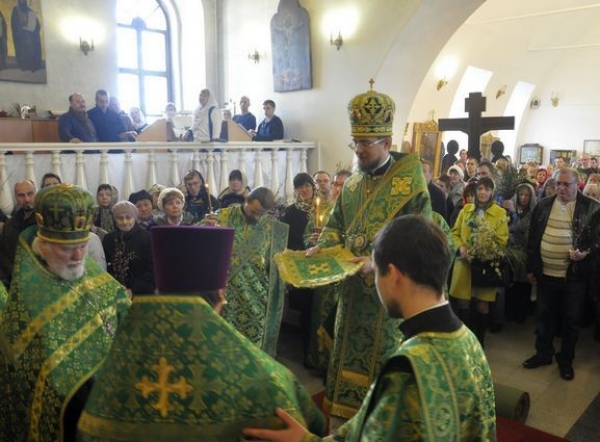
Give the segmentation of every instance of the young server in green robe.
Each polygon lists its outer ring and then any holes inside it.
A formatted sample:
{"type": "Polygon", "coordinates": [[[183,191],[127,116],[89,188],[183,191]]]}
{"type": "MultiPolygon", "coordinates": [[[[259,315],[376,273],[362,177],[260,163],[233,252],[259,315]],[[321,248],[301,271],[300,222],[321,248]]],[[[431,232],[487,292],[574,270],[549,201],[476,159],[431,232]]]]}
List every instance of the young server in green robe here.
{"type": "Polygon", "coordinates": [[[280,424],[270,411],[277,406],[289,409],[291,414],[315,433],[322,434],[326,428],[324,418],[306,391],[292,374],[238,332],[214,310],[227,307],[225,289],[234,235],[233,228],[192,226],[170,227],[159,226],[150,229],[158,295],[136,296],[129,315],[125,319],[109,355],[99,373],[79,424],[79,442],[135,442],[174,441],[239,442],[243,426],[257,425],[275,428],[280,424]]]}
{"type": "MultiPolygon", "coordinates": [[[[479,442],[496,440],[494,391],[491,373],[482,348],[474,335],[454,314],[443,294],[452,255],[447,238],[440,228],[427,218],[416,215],[405,215],[390,222],[375,239],[373,254],[375,282],[381,303],[390,317],[404,319],[400,327],[405,337],[383,364],[357,414],[337,430],[335,434],[323,440],[354,442],[365,441],[397,442],[420,441],[435,442],[440,441],[479,442]]],[[[279,407],[275,412],[288,427],[283,430],[245,429],[245,435],[268,441],[305,442],[322,440],[316,435],[311,434],[291,416],[279,407]]]]}

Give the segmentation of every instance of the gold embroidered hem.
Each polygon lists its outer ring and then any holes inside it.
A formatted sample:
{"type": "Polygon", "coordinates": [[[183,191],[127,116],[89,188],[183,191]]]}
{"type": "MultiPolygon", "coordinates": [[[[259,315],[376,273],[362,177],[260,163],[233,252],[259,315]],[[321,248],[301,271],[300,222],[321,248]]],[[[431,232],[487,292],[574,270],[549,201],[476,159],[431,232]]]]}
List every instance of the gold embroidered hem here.
{"type": "Polygon", "coordinates": [[[295,251],[287,250],[274,256],[282,279],[287,283],[299,288],[312,288],[319,287],[341,281],[357,273],[362,266],[362,263],[352,263],[347,261],[355,256],[348,250],[339,245],[333,247],[322,249],[317,255],[310,257],[305,257],[306,251],[295,251]]]}

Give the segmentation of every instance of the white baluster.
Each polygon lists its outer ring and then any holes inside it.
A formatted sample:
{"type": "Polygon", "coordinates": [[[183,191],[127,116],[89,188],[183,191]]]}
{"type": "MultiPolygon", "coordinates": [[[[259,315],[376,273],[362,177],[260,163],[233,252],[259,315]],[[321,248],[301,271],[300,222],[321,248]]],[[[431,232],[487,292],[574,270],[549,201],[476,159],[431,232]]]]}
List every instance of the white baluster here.
{"type": "Polygon", "coordinates": [[[293,179],[292,158],[292,154],[293,152],[291,148],[286,151],[286,171],[285,192],[286,202],[289,204],[293,203],[294,199],[293,179]]]}
{"type": "Polygon", "coordinates": [[[108,169],[109,169],[109,161],[108,150],[101,150],[100,161],[99,184],[110,184],[108,169]]]}
{"type": "Polygon", "coordinates": [[[280,185],[278,171],[278,159],[279,157],[277,149],[273,149],[271,153],[271,183],[270,188],[274,195],[278,198],[279,189],[280,185]]]}
{"type": "Polygon", "coordinates": [[[51,164],[51,172],[57,175],[63,179],[61,167],[61,161],[60,150],[54,150],[52,151],[51,164]]]}
{"type": "Polygon", "coordinates": [[[123,186],[121,190],[121,195],[124,200],[128,199],[130,194],[135,190],[134,183],[133,175],[133,171],[132,150],[125,150],[123,186]]]}
{"type": "Polygon", "coordinates": [[[27,151],[26,153],[25,164],[25,177],[33,182],[36,186],[37,188],[36,181],[34,165],[34,152],[32,151],[27,151]]]}
{"type": "Polygon", "coordinates": [[[181,182],[180,174],[179,169],[179,155],[177,151],[170,152],[170,159],[171,165],[168,186],[178,186],[181,182]]]}
{"type": "Polygon", "coordinates": [[[229,183],[228,156],[227,150],[222,150],[220,158],[220,181],[219,194],[223,190],[228,187],[229,183]]]}
{"type": "Polygon", "coordinates": [[[0,153],[0,209],[6,214],[12,213],[14,207],[13,198],[12,196],[13,192],[11,186],[9,182],[9,178],[7,172],[7,166],[5,154],[6,151],[2,150],[0,153]]]}
{"type": "Polygon", "coordinates": [[[157,162],[155,150],[151,149],[149,153],[147,161],[148,165],[146,184],[146,189],[150,189],[153,185],[158,183],[157,172],[157,162]]]}
{"type": "MultiPolygon", "coordinates": [[[[243,176],[247,179],[248,179],[246,170],[245,157],[245,152],[242,147],[238,152],[238,170],[240,170],[243,176]]],[[[253,186],[251,187],[255,187],[257,186],[253,186]]]]}
{"type": "Polygon", "coordinates": [[[254,187],[264,186],[264,183],[262,169],[262,151],[259,147],[255,152],[255,164],[254,183],[254,187]]]}
{"type": "Polygon", "coordinates": [[[299,172],[307,172],[307,149],[301,149],[300,156],[300,163],[299,172]]]}
{"type": "Polygon", "coordinates": [[[76,171],[75,184],[88,190],[85,171],[85,159],[84,155],[82,151],[76,151],[76,171]]]}
{"type": "Polygon", "coordinates": [[[198,171],[201,172],[201,155],[199,151],[200,150],[194,150],[192,158],[192,165],[193,169],[198,171]]]}
{"type": "Polygon", "coordinates": [[[219,192],[215,187],[216,180],[214,170],[214,154],[212,149],[209,149],[207,156],[207,175],[206,180],[209,186],[210,193],[214,196],[218,196],[219,192]]]}

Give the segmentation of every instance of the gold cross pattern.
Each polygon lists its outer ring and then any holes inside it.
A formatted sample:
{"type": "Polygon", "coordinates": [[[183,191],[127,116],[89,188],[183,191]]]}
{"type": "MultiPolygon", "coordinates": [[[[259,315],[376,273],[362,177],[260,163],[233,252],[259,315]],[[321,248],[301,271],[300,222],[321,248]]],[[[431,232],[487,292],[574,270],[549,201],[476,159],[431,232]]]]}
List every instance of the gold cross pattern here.
{"type": "Polygon", "coordinates": [[[394,177],[392,180],[392,187],[390,192],[391,196],[404,195],[410,195],[411,191],[412,178],[408,177],[394,177]]]}
{"type": "Polygon", "coordinates": [[[330,271],[330,267],[328,263],[324,262],[320,264],[310,264],[308,268],[310,274],[312,275],[320,273],[326,273],[330,271]]]}
{"type": "Polygon", "coordinates": [[[172,409],[169,404],[169,394],[178,394],[183,400],[194,388],[189,384],[183,376],[180,376],[178,382],[174,384],[169,384],[169,375],[175,368],[168,364],[166,358],[160,357],[158,365],[152,366],[152,370],[158,374],[158,383],[150,381],[146,375],[142,376],[142,381],[135,384],[135,388],[141,392],[142,396],[146,399],[150,394],[158,392],[159,396],[158,401],[151,406],[159,412],[162,417],[167,417],[169,411],[172,409]]]}

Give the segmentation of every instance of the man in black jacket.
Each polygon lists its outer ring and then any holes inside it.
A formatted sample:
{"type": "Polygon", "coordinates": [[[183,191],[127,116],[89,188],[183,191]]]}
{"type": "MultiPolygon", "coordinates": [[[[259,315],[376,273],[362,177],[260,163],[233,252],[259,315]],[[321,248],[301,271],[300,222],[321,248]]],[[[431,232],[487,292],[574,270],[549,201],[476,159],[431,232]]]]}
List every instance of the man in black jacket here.
{"type": "Polygon", "coordinates": [[[0,239],[0,280],[8,289],[11,282],[16,250],[20,233],[29,226],[36,224],[34,213],[34,200],[36,192],[36,187],[33,181],[28,179],[15,184],[14,191],[17,204],[17,208],[13,215],[4,225],[0,239]]]}
{"type": "Polygon", "coordinates": [[[543,365],[550,365],[554,355],[559,366],[561,377],[566,380],[574,379],[573,361],[575,354],[575,348],[582,325],[586,292],[591,266],[598,255],[588,250],[579,250],[574,246],[589,214],[598,208],[598,203],[578,192],[578,174],[574,169],[562,168],[556,179],[556,196],[541,200],[533,211],[527,249],[527,271],[530,282],[538,282],[538,301],[536,351],[535,355],[523,362],[524,368],[533,369],[543,365]],[[555,354],[553,342],[557,328],[556,321],[561,321],[562,342],[560,352],[555,354]]]}

